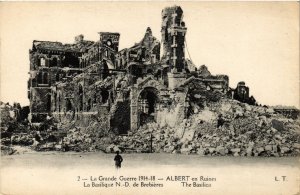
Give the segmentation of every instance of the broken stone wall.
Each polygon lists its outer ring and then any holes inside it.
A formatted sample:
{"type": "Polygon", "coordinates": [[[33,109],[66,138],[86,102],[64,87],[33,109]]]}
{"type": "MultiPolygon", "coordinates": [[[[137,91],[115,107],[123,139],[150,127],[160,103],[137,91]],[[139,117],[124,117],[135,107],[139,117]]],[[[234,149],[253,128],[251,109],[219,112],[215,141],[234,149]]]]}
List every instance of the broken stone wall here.
{"type": "Polygon", "coordinates": [[[299,132],[300,123],[299,119],[295,120],[285,118],[275,113],[274,110],[258,106],[253,106],[233,100],[223,99],[217,102],[210,102],[203,110],[187,119],[181,120],[182,123],[173,127],[153,123],[142,126],[131,136],[125,137],[121,136],[115,137],[114,145],[109,147],[125,151],[150,152],[150,143],[152,143],[152,152],[162,152],[188,154],[197,154],[203,156],[249,156],[273,156],[277,157],[286,156],[300,156],[299,132]],[[221,113],[225,121],[221,127],[217,127],[217,121],[221,113]]]}
{"type": "Polygon", "coordinates": [[[15,117],[15,112],[13,110],[12,106],[8,105],[10,104],[5,104],[2,102],[1,101],[0,107],[0,111],[1,115],[0,120],[1,118],[0,123],[1,121],[0,125],[1,124],[0,126],[3,127],[7,126],[8,122],[13,121],[17,121],[15,117]]]}
{"type": "Polygon", "coordinates": [[[157,123],[161,126],[165,126],[174,127],[182,122],[183,120],[186,116],[186,110],[185,105],[186,93],[184,92],[176,92],[176,94],[173,94],[170,98],[170,102],[172,103],[163,106],[158,110],[157,115],[157,123]]]}
{"type": "Polygon", "coordinates": [[[148,64],[157,63],[160,59],[160,43],[152,34],[152,30],[148,27],[145,34],[143,39],[140,42],[129,48],[124,49],[119,52],[116,56],[116,62],[117,62],[116,66],[120,68],[125,68],[124,64],[125,65],[129,66],[129,63],[134,62],[138,62],[144,64],[148,64]]]}
{"type": "Polygon", "coordinates": [[[176,88],[182,84],[186,79],[186,75],[185,73],[175,72],[171,72],[169,73],[168,74],[168,87],[171,91],[172,90],[176,88]]]}
{"type": "Polygon", "coordinates": [[[161,126],[166,126],[175,127],[179,120],[177,119],[182,117],[179,116],[185,115],[184,114],[184,108],[182,105],[178,104],[175,106],[171,106],[168,108],[163,108],[158,111],[157,116],[157,123],[161,126]]]}
{"type": "Polygon", "coordinates": [[[53,113],[53,116],[58,120],[61,125],[63,125],[63,130],[67,131],[75,127],[82,130],[83,132],[90,131],[92,127],[94,134],[96,130],[105,133],[109,132],[110,128],[110,117],[109,108],[106,106],[98,106],[97,111],[91,112],[74,112],[56,113],[58,112],[53,113]]]}
{"type": "Polygon", "coordinates": [[[113,81],[111,77],[101,80],[99,75],[93,75],[93,71],[97,69],[96,65],[87,70],[87,72],[78,75],[70,82],[59,83],[57,87],[53,89],[53,93],[56,98],[53,103],[56,107],[54,109],[53,116],[63,125],[65,130],[67,130],[70,128],[77,127],[83,130],[92,128],[96,128],[100,131],[108,132],[110,129],[110,108],[114,98],[112,91],[112,86],[113,81]],[[73,124],[68,127],[68,123],[73,124]]]}
{"type": "Polygon", "coordinates": [[[130,129],[130,104],[129,100],[127,100],[123,102],[118,102],[112,107],[111,116],[110,122],[112,131],[117,134],[127,134],[127,133],[130,129]]]}
{"type": "Polygon", "coordinates": [[[31,108],[31,112],[36,113],[48,113],[50,110],[47,104],[48,102],[49,95],[51,94],[51,90],[48,88],[44,88],[40,87],[42,88],[32,88],[31,91],[31,108]]]}

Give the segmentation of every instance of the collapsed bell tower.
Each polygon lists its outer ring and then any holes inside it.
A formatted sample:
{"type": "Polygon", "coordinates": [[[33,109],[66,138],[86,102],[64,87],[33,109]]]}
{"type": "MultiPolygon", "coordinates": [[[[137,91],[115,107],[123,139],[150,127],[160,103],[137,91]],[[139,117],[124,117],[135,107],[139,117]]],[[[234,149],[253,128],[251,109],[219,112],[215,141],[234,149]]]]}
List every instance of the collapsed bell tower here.
{"type": "Polygon", "coordinates": [[[173,7],[168,7],[162,10],[162,24],[161,31],[163,48],[163,52],[162,61],[169,65],[169,72],[173,69],[177,72],[182,72],[185,68],[185,55],[184,50],[185,36],[187,29],[183,20],[183,11],[180,6],[171,6],[173,7]]]}
{"type": "Polygon", "coordinates": [[[162,63],[168,66],[168,86],[171,90],[177,87],[186,79],[185,64],[185,37],[187,29],[183,20],[183,11],[180,6],[171,6],[173,7],[168,7],[162,10],[162,26],[161,30],[163,50],[162,63]]]}

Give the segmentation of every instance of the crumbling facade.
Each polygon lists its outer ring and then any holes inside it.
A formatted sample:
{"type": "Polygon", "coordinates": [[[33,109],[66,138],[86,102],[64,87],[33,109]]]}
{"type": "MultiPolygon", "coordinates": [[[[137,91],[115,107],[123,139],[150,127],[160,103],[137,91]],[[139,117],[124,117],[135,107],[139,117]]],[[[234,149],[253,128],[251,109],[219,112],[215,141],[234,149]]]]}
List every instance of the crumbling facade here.
{"type": "Polygon", "coordinates": [[[244,102],[249,100],[249,90],[242,82],[234,89],[229,89],[229,77],[225,75],[212,75],[204,65],[197,69],[195,65],[185,57],[185,38],[187,31],[183,18],[183,10],[177,6],[165,8],[162,12],[161,43],[153,36],[151,29],[147,28],[144,36],[140,42],[129,48],[119,50],[119,33],[99,32],[99,40],[95,42],[85,40],[83,35],[76,36],[74,44],[63,44],[59,42],[39,41],[33,41],[33,45],[30,51],[30,78],[28,82],[28,97],[30,101],[30,113],[31,123],[40,123],[50,114],[63,124],[74,120],[78,127],[87,127],[93,120],[102,125],[99,131],[111,131],[117,134],[126,134],[130,131],[135,131],[142,125],[153,121],[174,126],[194,112],[192,108],[194,103],[200,108],[208,101],[216,101],[221,98],[228,96],[244,102]],[[162,43],[162,56],[159,55],[162,43]]]}

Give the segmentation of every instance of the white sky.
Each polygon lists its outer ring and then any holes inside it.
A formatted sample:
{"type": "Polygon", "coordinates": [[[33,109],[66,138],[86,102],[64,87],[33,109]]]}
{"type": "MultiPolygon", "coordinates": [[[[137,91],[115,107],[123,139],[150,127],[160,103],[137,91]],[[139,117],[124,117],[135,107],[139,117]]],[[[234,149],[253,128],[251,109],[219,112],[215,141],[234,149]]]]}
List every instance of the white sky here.
{"type": "MultiPolygon", "coordinates": [[[[193,62],[198,66],[205,64],[212,74],[228,74],[231,87],[235,87],[238,81],[245,81],[250,88],[250,94],[254,96],[259,103],[270,105],[293,105],[299,108],[299,4],[295,2],[213,2],[176,2],[176,5],[180,5],[184,12],[184,20],[188,29],[186,37],[189,51],[193,62]]],[[[71,2],[67,3],[57,2],[30,3],[2,2],[0,6],[1,59],[1,101],[8,102],[20,102],[22,106],[29,103],[27,96],[27,81],[29,77],[29,50],[32,46],[32,40],[38,40],[59,41],[65,43],[73,43],[75,35],[84,34],[85,39],[98,41],[98,32],[103,31],[117,32],[121,33],[120,42],[120,49],[131,46],[142,39],[147,27],[151,27],[154,36],[161,40],[160,34],[161,20],[161,11],[164,7],[174,5],[174,2],[141,2],[137,3],[103,2],[93,3],[71,2]]]]}

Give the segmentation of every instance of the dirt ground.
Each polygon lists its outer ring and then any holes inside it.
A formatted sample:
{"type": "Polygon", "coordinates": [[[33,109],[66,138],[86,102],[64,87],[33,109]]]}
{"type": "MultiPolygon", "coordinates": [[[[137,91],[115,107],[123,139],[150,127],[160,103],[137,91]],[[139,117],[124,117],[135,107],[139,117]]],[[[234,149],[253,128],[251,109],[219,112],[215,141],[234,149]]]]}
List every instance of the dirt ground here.
{"type": "Polygon", "coordinates": [[[299,158],[294,157],[282,158],[259,158],[253,157],[249,158],[241,157],[201,157],[196,155],[156,154],[122,154],[124,161],[120,170],[115,170],[113,158],[115,154],[93,153],[87,153],[35,152],[27,150],[23,150],[19,155],[1,156],[1,194],[94,194],[193,194],[285,194],[289,194],[294,195],[300,192],[300,177],[299,158]],[[163,187],[134,187],[130,181],[130,187],[84,187],[84,182],[90,182],[90,178],[99,178],[99,176],[108,177],[114,176],[118,178],[122,176],[126,177],[155,176],[155,181],[150,181],[159,184],[163,184],[163,187]],[[202,176],[216,179],[216,181],[207,182],[212,186],[208,187],[183,187],[182,181],[166,181],[168,176],[188,176],[198,178],[202,176]]]}

